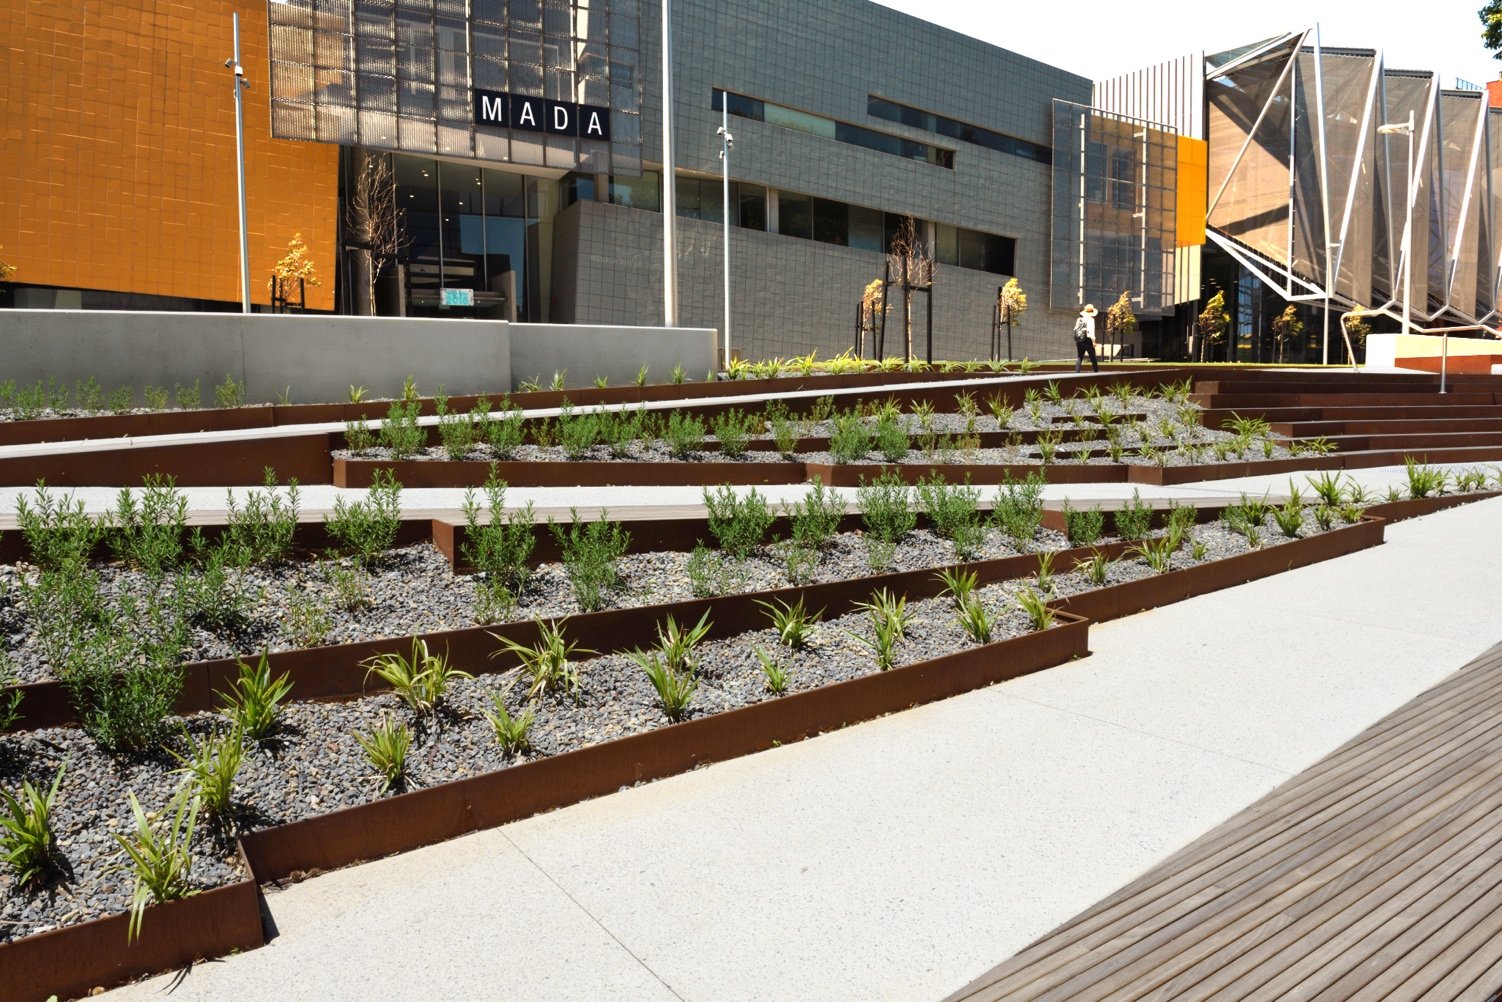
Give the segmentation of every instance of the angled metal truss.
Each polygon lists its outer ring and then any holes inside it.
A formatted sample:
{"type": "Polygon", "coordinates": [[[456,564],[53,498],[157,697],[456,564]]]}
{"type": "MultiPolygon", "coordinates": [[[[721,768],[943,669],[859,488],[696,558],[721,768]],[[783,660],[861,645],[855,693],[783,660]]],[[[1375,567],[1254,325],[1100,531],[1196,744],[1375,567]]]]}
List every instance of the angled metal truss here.
{"type": "Polygon", "coordinates": [[[1412,212],[1413,299],[1411,310],[1416,329],[1429,331],[1482,330],[1502,337],[1502,110],[1489,108],[1483,92],[1442,90],[1432,73],[1386,69],[1380,51],[1322,48],[1317,27],[1205,57],[1206,128],[1209,147],[1207,238],[1287,300],[1339,305],[1342,310],[1401,317],[1406,221],[1412,212]],[[1379,125],[1404,121],[1413,112],[1413,136],[1378,134],[1379,125]],[[1408,191],[1408,145],[1413,144],[1414,184],[1408,191]]]}

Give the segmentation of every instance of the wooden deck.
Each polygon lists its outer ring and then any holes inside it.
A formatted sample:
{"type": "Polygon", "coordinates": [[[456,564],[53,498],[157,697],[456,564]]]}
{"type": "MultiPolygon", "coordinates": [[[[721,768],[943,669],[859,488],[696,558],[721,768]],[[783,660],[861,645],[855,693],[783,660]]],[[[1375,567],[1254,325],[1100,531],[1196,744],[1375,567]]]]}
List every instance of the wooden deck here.
{"type": "Polygon", "coordinates": [[[1489,1000],[1502,986],[1502,650],[1500,645],[1377,724],[1334,753],[1122,889],[951,996],[949,1000],[1239,1000],[1489,1000]]]}

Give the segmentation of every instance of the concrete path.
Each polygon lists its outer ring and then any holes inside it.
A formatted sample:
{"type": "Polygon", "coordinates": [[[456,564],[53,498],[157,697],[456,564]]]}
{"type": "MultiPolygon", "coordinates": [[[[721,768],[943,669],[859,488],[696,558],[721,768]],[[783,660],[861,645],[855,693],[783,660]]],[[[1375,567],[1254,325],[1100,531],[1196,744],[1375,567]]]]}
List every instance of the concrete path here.
{"type": "Polygon", "coordinates": [[[109,993],[117,1000],[487,999],[530,1000],[923,1000],[943,997],[1290,777],[1502,638],[1496,596],[1502,593],[1502,498],[1392,526],[1382,547],[1093,628],[1091,658],[1033,676],[419,851],[320,877],[266,897],[278,934],[267,948],[195,967],[176,985],[167,976],[109,993]]]}

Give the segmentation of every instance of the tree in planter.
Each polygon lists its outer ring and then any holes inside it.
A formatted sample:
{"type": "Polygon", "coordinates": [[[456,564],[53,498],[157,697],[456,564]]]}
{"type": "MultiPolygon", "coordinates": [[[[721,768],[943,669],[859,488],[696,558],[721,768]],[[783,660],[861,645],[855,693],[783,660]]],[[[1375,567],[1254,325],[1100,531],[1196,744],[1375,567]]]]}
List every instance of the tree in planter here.
{"type": "Polygon", "coordinates": [[[395,180],[389,156],[380,154],[367,154],[356,172],[347,210],[347,223],[353,235],[352,245],[362,252],[366,265],[366,287],[369,315],[377,314],[376,289],[379,280],[398,259],[409,243],[404,222],[404,211],[397,206],[395,180]]]}
{"type": "Polygon", "coordinates": [[[999,320],[1007,325],[1008,360],[1011,360],[1012,330],[1013,325],[1020,325],[1021,319],[1028,307],[1027,296],[1014,276],[1001,288],[997,305],[999,320]]]}
{"type": "MultiPolygon", "coordinates": [[[[285,256],[273,266],[272,275],[268,282],[268,289],[274,299],[286,299],[286,291],[299,281],[303,287],[316,287],[322,284],[307,246],[298,231],[289,242],[285,256]]],[[[297,305],[301,307],[306,305],[300,301],[297,305]]]]}
{"type": "Polygon", "coordinates": [[[906,359],[911,361],[914,356],[911,290],[931,287],[936,270],[936,265],[929,253],[927,245],[918,232],[912,217],[904,217],[889,247],[888,262],[891,279],[902,289],[902,318],[906,359]]]}
{"type": "Polygon", "coordinates": [[[1107,310],[1105,328],[1107,343],[1115,342],[1116,348],[1115,357],[1119,360],[1125,339],[1134,335],[1138,329],[1138,321],[1131,304],[1131,298],[1128,291],[1123,290],[1116,302],[1107,310]]]}
{"type": "Polygon", "coordinates": [[[1202,357],[1207,361],[1213,361],[1211,349],[1224,342],[1231,323],[1231,319],[1225,308],[1223,291],[1217,291],[1207,304],[1205,309],[1199,315],[1198,320],[1202,334],[1202,357]]]}
{"type": "Polygon", "coordinates": [[[1286,359],[1286,348],[1289,342],[1296,342],[1302,337],[1306,325],[1298,316],[1296,307],[1290,303],[1280,315],[1272,321],[1271,328],[1278,347],[1278,361],[1282,364],[1286,359]]]}
{"type": "Polygon", "coordinates": [[[885,286],[882,279],[878,278],[872,280],[863,290],[861,302],[861,314],[858,349],[857,354],[864,357],[866,350],[866,338],[869,333],[873,341],[873,349],[879,319],[885,308],[885,286]]]}

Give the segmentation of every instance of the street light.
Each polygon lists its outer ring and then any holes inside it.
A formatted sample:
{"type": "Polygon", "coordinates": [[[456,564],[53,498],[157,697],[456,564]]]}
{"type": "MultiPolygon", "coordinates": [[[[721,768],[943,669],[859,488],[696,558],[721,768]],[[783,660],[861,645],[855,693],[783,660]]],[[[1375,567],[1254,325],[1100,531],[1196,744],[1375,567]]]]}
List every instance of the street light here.
{"type": "MultiPolygon", "coordinates": [[[[1411,300],[1413,207],[1415,199],[1414,186],[1414,113],[1411,108],[1407,121],[1380,125],[1377,132],[1382,135],[1402,135],[1406,137],[1408,149],[1406,195],[1407,202],[1403,242],[1404,280],[1402,331],[1405,335],[1411,334],[1411,300]]],[[[1442,332],[1442,346],[1440,394],[1446,394],[1447,366],[1447,334],[1442,332]]]]}
{"type": "Polygon", "coordinates": [[[722,143],[720,157],[722,161],[724,252],[724,295],[725,305],[724,328],[724,366],[728,372],[731,364],[731,278],[730,255],[731,228],[728,159],[734,140],[728,128],[728,94],[722,91],[722,124],[717,131],[722,143]]]}
{"type": "Polygon", "coordinates": [[[671,5],[670,0],[662,0],[661,10],[662,76],[662,179],[663,189],[662,208],[664,227],[664,279],[663,286],[665,327],[676,327],[678,323],[678,304],[676,253],[676,164],[674,140],[673,111],[671,5]]]}
{"type": "Polygon", "coordinates": [[[241,277],[242,313],[251,313],[246,200],[243,111],[243,91],[251,85],[245,78],[241,61],[238,13],[233,13],[233,32],[234,52],[232,57],[225,62],[225,66],[232,69],[236,114],[236,134],[241,277]]]}

